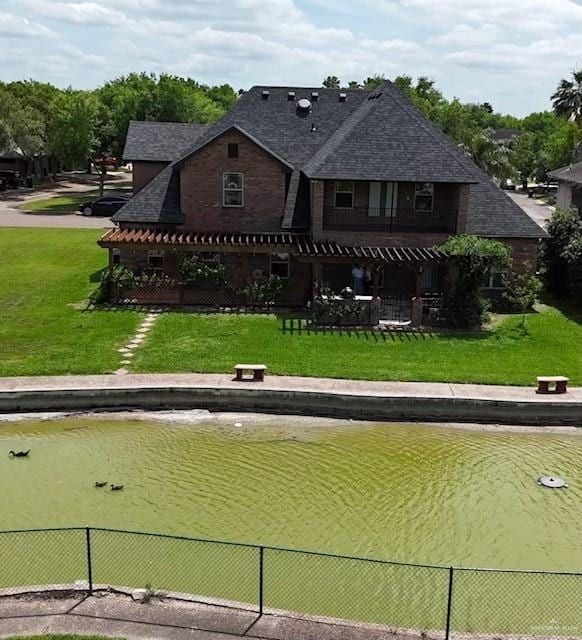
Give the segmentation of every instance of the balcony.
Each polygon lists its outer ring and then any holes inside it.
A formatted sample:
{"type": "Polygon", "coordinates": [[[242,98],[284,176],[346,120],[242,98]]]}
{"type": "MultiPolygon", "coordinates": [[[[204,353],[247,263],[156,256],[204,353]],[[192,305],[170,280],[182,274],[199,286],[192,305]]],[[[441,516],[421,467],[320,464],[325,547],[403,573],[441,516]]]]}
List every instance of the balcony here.
{"type": "Polygon", "coordinates": [[[415,211],[411,208],[378,209],[363,207],[346,208],[328,207],[324,208],[323,223],[323,230],[379,231],[388,232],[455,233],[457,224],[457,210],[438,209],[428,212],[415,211]]]}

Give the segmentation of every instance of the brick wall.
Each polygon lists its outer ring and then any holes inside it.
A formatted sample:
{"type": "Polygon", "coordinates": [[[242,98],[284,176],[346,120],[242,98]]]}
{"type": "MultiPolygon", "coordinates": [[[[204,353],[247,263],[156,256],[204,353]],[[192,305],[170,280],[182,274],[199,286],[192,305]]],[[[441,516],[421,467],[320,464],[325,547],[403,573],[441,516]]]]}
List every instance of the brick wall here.
{"type": "Polygon", "coordinates": [[[287,169],[283,164],[237,131],[228,131],[185,162],[181,172],[181,205],[185,220],[185,227],[199,230],[228,231],[279,231],[285,203],[287,169]],[[223,173],[228,171],[244,173],[244,207],[223,207],[223,173]],[[238,143],[238,158],[228,158],[228,143],[238,143]]]}
{"type": "Polygon", "coordinates": [[[167,162],[153,162],[135,161],[133,164],[133,193],[136,194],[163,170],[168,164],[167,162]]]}
{"type": "Polygon", "coordinates": [[[536,238],[529,239],[511,238],[513,239],[503,238],[498,238],[512,248],[513,270],[516,273],[528,273],[535,274],[538,261],[540,247],[540,243],[536,238]]]}

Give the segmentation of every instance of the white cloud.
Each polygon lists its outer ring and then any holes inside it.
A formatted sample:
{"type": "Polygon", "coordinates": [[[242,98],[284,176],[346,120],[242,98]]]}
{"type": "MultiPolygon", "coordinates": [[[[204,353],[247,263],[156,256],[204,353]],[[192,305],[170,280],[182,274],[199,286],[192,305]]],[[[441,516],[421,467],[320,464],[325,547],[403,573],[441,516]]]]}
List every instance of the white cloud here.
{"type": "Polygon", "coordinates": [[[465,24],[458,24],[450,31],[442,35],[429,37],[426,42],[431,45],[448,46],[473,46],[488,45],[499,40],[501,31],[496,25],[486,23],[478,27],[465,24]]]}
{"type": "Polygon", "coordinates": [[[6,13],[0,13],[0,35],[7,37],[50,37],[54,33],[44,25],[31,21],[24,17],[6,13]]]}
{"type": "Polygon", "coordinates": [[[114,26],[121,26],[126,20],[125,14],[113,8],[109,8],[100,4],[92,2],[57,2],[42,0],[24,0],[23,4],[26,4],[30,9],[43,15],[59,21],[77,24],[107,25],[114,26]]]}

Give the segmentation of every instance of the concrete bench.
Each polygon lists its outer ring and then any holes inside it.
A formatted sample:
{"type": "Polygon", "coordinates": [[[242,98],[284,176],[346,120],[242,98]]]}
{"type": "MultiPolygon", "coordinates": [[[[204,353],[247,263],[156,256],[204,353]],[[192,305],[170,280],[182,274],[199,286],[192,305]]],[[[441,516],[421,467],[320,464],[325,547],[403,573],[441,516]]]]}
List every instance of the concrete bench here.
{"type": "Polygon", "coordinates": [[[537,379],[538,386],[537,393],[542,394],[550,394],[548,393],[562,394],[567,392],[567,385],[569,381],[569,378],[562,376],[538,376],[537,379]],[[550,389],[550,385],[555,385],[554,388],[550,389]]]}
{"type": "Polygon", "coordinates": [[[235,381],[243,381],[243,373],[246,371],[253,371],[253,381],[257,381],[261,382],[264,381],[264,376],[267,366],[260,364],[238,364],[234,366],[235,372],[235,381]]]}

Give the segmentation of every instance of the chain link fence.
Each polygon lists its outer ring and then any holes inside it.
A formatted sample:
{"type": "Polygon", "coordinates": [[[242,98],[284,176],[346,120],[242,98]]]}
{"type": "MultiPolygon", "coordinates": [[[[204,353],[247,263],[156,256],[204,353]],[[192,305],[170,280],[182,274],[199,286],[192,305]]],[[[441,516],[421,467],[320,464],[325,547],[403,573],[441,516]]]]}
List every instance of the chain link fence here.
{"type": "MultiPolygon", "coordinates": [[[[139,592],[141,599],[161,599],[175,603],[168,619],[189,621],[194,610],[174,608],[183,602],[198,603],[197,615],[212,618],[212,609],[228,607],[232,612],[232,624],[247,625],[256,615],[274,614],[366,624],[384,631],[441,638],[582,638],[582,574],[569,573],[472,569],[406,564],[327,554],[148,533],[84,527],[80,528],[11,531],[0,532],[0,618],[5,597],[41,591],[59,591],[87,595],[112,594],[120,599],[139,592]]],[[[91,603],[82,603],[89,616],[91,603]]]]}

